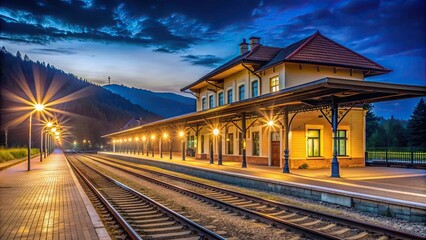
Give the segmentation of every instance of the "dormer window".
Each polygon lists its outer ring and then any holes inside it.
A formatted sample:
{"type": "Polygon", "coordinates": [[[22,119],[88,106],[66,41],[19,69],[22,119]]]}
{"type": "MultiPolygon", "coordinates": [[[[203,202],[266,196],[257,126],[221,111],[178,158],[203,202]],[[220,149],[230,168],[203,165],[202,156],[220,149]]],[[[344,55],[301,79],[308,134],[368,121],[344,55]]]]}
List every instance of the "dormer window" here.
{"type": "Polygon", "coordinates": [[[210,109],[215,107],[214,104],[214,97],[215,96],[211,95],[209,97],[209,107],[210,109]]]}
{"type": "Polygon", "coordinates": [[[218,95],[218,106],[223,106],[224,104],[224,93],[222,92],[221,91],[218,95]]]}
{"type": "Polygon", "coordinates": [[[240,87],[239,85],[238,91],[239,89],[239,94],[238,98],[239,96],[239,101],[241,101],[245,99],[245,85],[241,85],[240,87]]]}
{"type": "Polygon", "coordinates": [[[251,83],[252,89],[252,97],[257,97],[259,95],[258,90],[258,81],[254,81],[251,83]]]}
{"type": "Polygon", "coordinates": [[[279,91],[280,88],[279,83],[279,78],[280,77],[276,76],[270,79],[270,92],[275,92],[279,91]]]}
{"type": "Polygon", "coordinates": [[[204,98],[206,97],[202,98],[202,110],[206,110],[206,98],[204,98]]]}
{"type": "Polygon", "coordinates": [[[229,104],[233,102],[233,90],[231,89],[230,88],[227,92],[227,103],[229,104]]]}

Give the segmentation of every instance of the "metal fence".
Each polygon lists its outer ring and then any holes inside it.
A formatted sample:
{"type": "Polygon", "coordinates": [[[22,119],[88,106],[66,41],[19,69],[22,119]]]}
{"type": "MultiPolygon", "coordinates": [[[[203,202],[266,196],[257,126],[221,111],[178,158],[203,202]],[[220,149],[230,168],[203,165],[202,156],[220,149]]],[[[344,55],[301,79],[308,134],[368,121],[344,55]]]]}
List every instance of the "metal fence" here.
{"type": "Polygon", "coordinates": [[[369,166],[373,165],[396,166],[412,167],[421,168],[426,168],[426,148],[406,147],[381,147],[377,148],[368,148],[365,154],[366,165],[369,166]]]}

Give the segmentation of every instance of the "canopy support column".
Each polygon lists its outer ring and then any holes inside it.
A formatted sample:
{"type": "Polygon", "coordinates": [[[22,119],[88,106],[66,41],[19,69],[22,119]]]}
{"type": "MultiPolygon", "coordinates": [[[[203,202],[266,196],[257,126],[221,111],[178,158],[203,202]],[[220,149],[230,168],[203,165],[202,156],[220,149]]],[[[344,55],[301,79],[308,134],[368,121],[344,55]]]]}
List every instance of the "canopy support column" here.
{"type": "Polygon", "coordinates": [[[247,167],[246,156],[246,133],[247,129],[246,124],[246,114],[244,113],[242,113],[241,118],[242,125],[241,129],[242,133],[242,152],[242,168],[246,168],[247,167]]]}
{"type": "Polygon", "coordinates": [[[338,104],[335,103],[334,99],[333,97],[332,106],[331,104],[332,121],[331,126],[332,124],[333,138],[333,157],[331,165],[331,177],[338,178],[340,177],[339,168],[339,163],[337,157],[338,146],[336,145],[338,144],[337,140],[337,131],[339,122],[338,119],[338,104]]]}

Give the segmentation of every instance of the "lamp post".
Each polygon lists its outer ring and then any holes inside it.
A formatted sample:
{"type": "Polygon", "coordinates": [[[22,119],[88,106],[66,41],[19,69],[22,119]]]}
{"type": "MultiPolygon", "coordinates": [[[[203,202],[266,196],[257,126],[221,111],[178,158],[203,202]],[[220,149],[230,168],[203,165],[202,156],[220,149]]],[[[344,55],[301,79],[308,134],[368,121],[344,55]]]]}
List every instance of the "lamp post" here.
{"type": "Polygon", "coordinates": [[[31,141],[32,123],[32,115],[34,111],[40,112],[44,110],[44,105],[42,104],[35,104],[34,107],[35,110],[34,110],[30,112],[29,121],[29,135],[28,152],[28,171],[30,171],[30,167],[31,153],[31,141]]]}
{"type": "Polygon", "coordinates": [[[42,162],[42,157],[44,151],[44,156],[46,159],[46,146],[45,146],[46,144],[43,145],[43,133],[45,132],[45,128],[49,128],[53,126],[53,123],[49,121],[50,122],[47,122],[45,126],[43,126],[40,132],[40,162],[42,162]]]}
{"type": "Polygon", "coordinates": [[[213,131],[213,133],[216,139],[217,139],[218,136],[218,165],[222,165],[222,136],[220,136],[220,130],[216,128],[213,131]]]}
{"type": "MultiPolygon", "coordinates": [[[[160,153],[160,158],[163,158],[163,152],[162,143],[162,139],[161,137],[159,141],[160,153]]],[[[164,139],[167,139],[168,136],[167,133],[164,133],[163,136],[164,139]]]]}
{"type": "Polygon", "coordinates": [[[153,133],[151,136],[151,143],[152,157],[154,157],[154,146],[155,136],[153,133]]]}
{"type": "Polygon", "coordinates": [[[185,135],[183,131],[180,131],[179,134],[180,139],[181,137],[182,145],[182,160],[185,160],[185,146],[184,135],[185,135]]]}

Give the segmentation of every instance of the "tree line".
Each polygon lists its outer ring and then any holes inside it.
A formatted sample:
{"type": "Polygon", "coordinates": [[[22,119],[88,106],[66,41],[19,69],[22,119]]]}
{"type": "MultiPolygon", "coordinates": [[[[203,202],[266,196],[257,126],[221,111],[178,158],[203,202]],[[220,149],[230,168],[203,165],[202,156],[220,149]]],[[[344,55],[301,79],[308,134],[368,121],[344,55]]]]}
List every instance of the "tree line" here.
{"type": "Polygon", "coordinates": [[[372,105],[366,105],[367,112],[366,119],[366,140],[367,148],[382,147],[418,147],[426,149],[426,105],[424,99],[421,98],[410,116],[409,121],[396,119],[392,116],[390,119],[386,119],[376,116],[372,110],[373,109],[372,105]]]}

